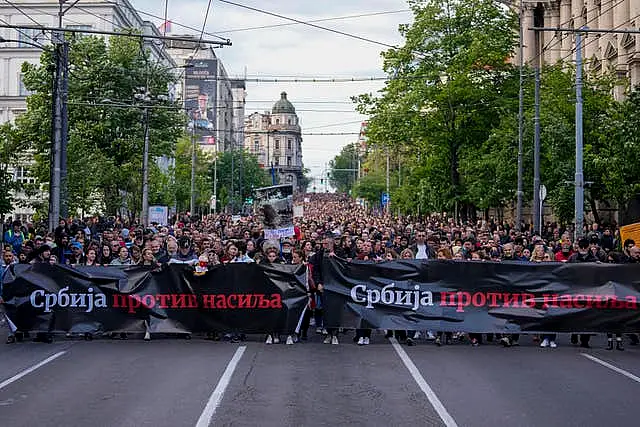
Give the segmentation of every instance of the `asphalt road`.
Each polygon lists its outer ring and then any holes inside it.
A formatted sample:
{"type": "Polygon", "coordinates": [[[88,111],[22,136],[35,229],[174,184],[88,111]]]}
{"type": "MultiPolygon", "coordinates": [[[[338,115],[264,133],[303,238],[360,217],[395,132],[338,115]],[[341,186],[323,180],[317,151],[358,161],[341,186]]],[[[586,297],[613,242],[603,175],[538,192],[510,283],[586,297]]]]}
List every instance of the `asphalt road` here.
{"type": "MultiPolygon", "coordinates": [[[[503,348],[493,343],[474,348],[463,343],[439,347],[421,339],[415,347],[397,346],[376,333],[370,346],[358,348],[346,334],[338,346],[321,344],[320,335],[292,346],[263,344],[256,335],[241,344],[173,339],[113,341],[99,339],[89,342],[59,338],[52,345],[28,342],[0,346],[0,427],[36,426],[157,426],[345,426],[605,426],[637,426],[640,403],[640,348],[628,346],[624,352],[604,350],[605,339],[601,336],[593,338],[594,349],[586,350],[570,346],[567,336],[561,336],[558,349],[539,349],[526,335],[520,347],[503,348]]],[[[1,330],[0,337],[4,342],[6,331],[1,330]]]]}

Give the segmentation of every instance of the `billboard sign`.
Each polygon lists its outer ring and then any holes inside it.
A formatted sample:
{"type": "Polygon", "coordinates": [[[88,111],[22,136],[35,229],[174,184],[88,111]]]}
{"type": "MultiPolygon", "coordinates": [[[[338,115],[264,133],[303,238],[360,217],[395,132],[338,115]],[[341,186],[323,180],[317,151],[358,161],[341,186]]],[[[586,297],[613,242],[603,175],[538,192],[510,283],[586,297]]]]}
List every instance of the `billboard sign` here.
{"type": "Polygon", "coordinates": [[[217,59],[211,59],[209,60],[192,60],[187,63],[188,67],[185,70],[185,107],[188,113],[189,118],[188,127],[190,131],[195,133],[197,142],[202,145],[216,145],[216,133],[217,113],[216,109],[217,89],[217,59]]]}

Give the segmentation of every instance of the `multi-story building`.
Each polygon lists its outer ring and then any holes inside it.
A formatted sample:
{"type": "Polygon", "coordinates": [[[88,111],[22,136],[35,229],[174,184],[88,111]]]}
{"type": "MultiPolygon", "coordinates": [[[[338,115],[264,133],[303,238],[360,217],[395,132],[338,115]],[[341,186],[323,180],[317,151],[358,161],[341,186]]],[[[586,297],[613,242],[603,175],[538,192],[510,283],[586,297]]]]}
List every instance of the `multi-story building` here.
{"type": "Polygon", "coordinates": [[[230,79],[222,62],[216,55],[212,47],[203,45],[198,46],[197,38],[189,35],[179,35],[183,38],[189,38],[193,37],[193,41],[168,41],[167,46],[167,51],[180,67],[184,68],[175,93],[182,98],[185,107],[190,117],[189,127],[197,136],[198,142],[203,151],[211,154],[218,150],[225,151],[230,149],[234,143],[238,148],[243,140],[236,135],[242,135],[242,125],[244,118],[244,80],[230,79]]]}
{"type": "MultiPolygon", "coordinates": [[[[585,26],[592,29],[637,29],[640,24],[640,1],[636,0],[523,0],[524,12],[523,22],[524,30],[524,60],[531,64],[541,51],[540,58],[547,63],[565,62],[575,60],[575,34],[549,32],[541,32],[538,41],[534,31],[527,30],[532,26],[546,27],[580,28],[585,26]]],[[[640,83],[640,36],[634,34],[592,33],[585,37],[583,55],[586,65],[595,71],[610,70],[616,72],[619,77],[628,79],[633,88],[640,83]]]]}
{"type": "MultiPolygon", "coordinates": [[[[29,94],[22,82],[21,66],[25,62],[38,63],[42,50],[34,45],[45,45],[51,43],[51,34],[40,30],[0,28],[0,36],[5,41],[0,43],[0,123],[13,122],[17,116],[26,111],[26,99],[29,94]]],[[[63,16],[63,26],[68,29],[105,31],[114,32],[124,28],[141,30],[143,34],[160,35],[159,31],[152,22],[143,20],[127,0],[94,0],[73,5],[63,16]]],[[[0,24],[19,26],[33,26],[37,24],[46,27],[58,27],[59,0],[15,0],[11,2],[0,2],[0,24]]],[[[167,53],[162,44],[149,43],[145,46],[150,50],[152,58],[171,69],[176,65],[171,56],[167,53]]],[[[18,202],[12,215],[18,218],[27,219],[35,212],[24,202],[25,196],[22,192],[15,195],[18,202]]],[[[28,166],[33,160],[27,156],[23,164],[13,170],[14,178],[17,182],[31,182],[27,175],[28,166]]]]}
{"type": "Polygon", "coordinates": [[[292,184],[297,191],[303,191],[303,183],[302,140],[301,129],[298,117],[292,104],[287,98],[287,93],[281,92],[281,98],[274,105],[271,111],[266,111],[262,113],[256,112],[248,116],[245,121],[244,138],[244,146],[246,150],[257,156],[258,161],[262,168],[269,170],[274,178],[275,184],[292,184]]]}

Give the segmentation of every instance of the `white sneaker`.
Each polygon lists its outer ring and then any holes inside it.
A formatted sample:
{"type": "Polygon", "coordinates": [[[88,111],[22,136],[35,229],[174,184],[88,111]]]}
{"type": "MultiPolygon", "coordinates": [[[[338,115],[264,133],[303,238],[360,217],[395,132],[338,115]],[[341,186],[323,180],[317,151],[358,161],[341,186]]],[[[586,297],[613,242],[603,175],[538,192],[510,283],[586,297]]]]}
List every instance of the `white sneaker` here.
{"type": "Polygon", "coordinates": [[[366,345],[369,345],[370,343],[370,339],[367,337],[364,338],[364,343],[362,344],[366,345]]]}
{"type": "Polygon", "coordinates": [[[431,331],[427,331],[427,340],[435,340],[436,338],[436,337],[431,331]]]}
{"type": "Polygon", "coordinates": [[[150,333],[147,331],[146,331],[144,336],[144,340],[146,341],[150,341],[151,339],[150,333]]]}
{"type": "Polygon", "coordinates": [[[279,344],[280,342],[280,340],[278,336],[275,336],[273,339],[273,344],[279,344]]]}
{"type": "Polygon", "coordinates": [[[323,342],[325,344],[331,344],[332,340],[331,336],[329,336],[327,335],[323,342]]]}
{"type": "MultiPolygon", "coordinates": [[[[545,338],[542,342],[541,341],[540,347],[545,348],[549,346],[550,344],[549,340],[545,338]]],[[[555,343],[554,344],[555,346],[555,343]]]]}
{"type": "Polygon", "coordinates": [[[323,333],[323,329],[321,328],[316,328],[316,332],[317,334],[321,334],[323,333]]]}
{"type": "Polygon", "coordinates": [[[364,345],[364,337],[360,337],[357,342],[357,345],[362,346],[360,345],[364,345]]]}
{"type": "Polygon", "coordinates": [[[550,341],[550,345],[549,343],[550,348],[557,348],[557,345],[555,341],[550,341]]]}
{"type": "Polygon", "coordinates": [[[286,341],[286,345],[293,345],[294,343],[293,337],[290,335],[288,335],[286,341]]]}
{"type": "Polygon", "coordinates": [[[417,339],[416,340],[420,338],[421,336],[421,332],[419,331],[415,331],[413,338],[413,339],[417,339]]]}
{"type": "Polygon", "coordinates": [[[324,335],[328,335],[328,332],[326,328],[322,328],[321,333],[324,335]]]}
{"type": "Polygon", "coordinates": [[[271,335],[267,335],[267,337],[265,343],[265,344],[269,345],[273,344],[274,341],[272,336],[271,335]]]}
{"type": "Polygon", "coordinates": [[[334,345],[338,345],[339,343],[337,336],[333,336],[331,339],[331,344],[334,345]]]}

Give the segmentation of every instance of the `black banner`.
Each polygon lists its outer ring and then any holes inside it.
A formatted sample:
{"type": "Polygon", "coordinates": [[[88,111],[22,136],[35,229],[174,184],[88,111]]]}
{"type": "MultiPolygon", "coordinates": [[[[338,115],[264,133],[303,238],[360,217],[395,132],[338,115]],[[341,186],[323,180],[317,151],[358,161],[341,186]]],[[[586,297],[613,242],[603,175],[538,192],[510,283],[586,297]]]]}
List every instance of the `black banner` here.
{"type": "Polygon", "coordinates": [[[182,265],[168,265],[158,272],[141,267],[120,268],[114,267],[85,267],[73,268],[60,265],[35,264],[12,266],[5,276],[3,290],[4,308],[11,322],[21,331],[88,333],[107,332],[146,332],[148,323],[150,333],[243,332],[249,333],[268,332],[292,333],[308,300],[305,285],[305,267],[286,265],[227,264],[217,266],[203,273],[196,272],[193,267],[182,265]]]}
{"type": "Polygon", "coordinates": [[[421,261],[417,260],[377,263],[346,262],[335,257],[325,262],[323,271],[324,281],[325,326],[331,327],[447,331],[517,333],[523,331],[534,332],[640,332],[640,265],[529,263],[505,262],[470,262],[439,260],[421,261]]]}

